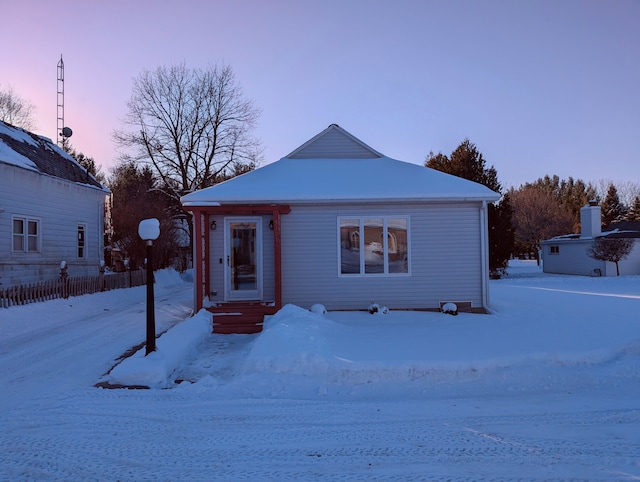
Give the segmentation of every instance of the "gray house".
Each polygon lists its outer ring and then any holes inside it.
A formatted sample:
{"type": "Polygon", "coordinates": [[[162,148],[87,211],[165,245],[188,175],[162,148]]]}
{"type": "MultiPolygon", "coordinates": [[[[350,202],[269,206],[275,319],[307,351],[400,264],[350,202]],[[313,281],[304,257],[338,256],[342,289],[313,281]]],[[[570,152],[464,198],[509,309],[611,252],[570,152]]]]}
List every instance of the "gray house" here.
{"type": "Polygon", "coordinates": [[[590,257],[587,253],[596,238],[602,237],[617,238],[621,237],[635,239],[635,245],[629,256],[619,262],[620,275],[640,274],[640,222],[623,222],[612,224],[603,230],[601,226],[601,207],[594,202],[581,208],[581,232],[577,234],[569,234],[552,238],[541,242],[543,266],[543,271],[548,273],[598,276],[617,276],[615,263],[597,260],[590,257]]]}
{"type": "Polygon", "coordinates": [[[0,121],[0,287],[5,288],[15,285],[50,279],[56,279],[59,275],[62,260],[66,262],[69,276],[97,275],[103,257],[105,200],[110,192],[103,186],[71,157],[50,140],[0,121]]]}
{"type": "Polygon", "coordinates": [[[392,309],[438,310],[443,302],[455,302],[469,310],[484,311],[488,306],[487,203],[499,200],[499,195],[482,185],[418,165],[392,159],[378,152],[334,124],[280,160],[228,181],[184,196],[181,203],[194,217],[195,309],[206,307],[214,313],[214,332],[258,332],[262,317],[289,303],[307,308],[319,302],[330,310],[362,310],[374,302],[392,309]]]}

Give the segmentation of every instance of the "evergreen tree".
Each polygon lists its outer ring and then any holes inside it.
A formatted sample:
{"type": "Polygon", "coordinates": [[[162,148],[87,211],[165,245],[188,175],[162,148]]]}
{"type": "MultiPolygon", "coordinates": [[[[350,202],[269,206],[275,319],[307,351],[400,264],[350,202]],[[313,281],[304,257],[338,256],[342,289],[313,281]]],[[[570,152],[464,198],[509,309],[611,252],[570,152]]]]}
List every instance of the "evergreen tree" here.
{"type": "Polygon", "coordinates": [[[74,147],[69,142],[67,138],[64,138],[62,148],[73,158],[90,174],[99,182],[102,184],[106,184],[106,176],[101,170],[101,166],[97,165],[92,157],[85,156],[84,153],[76,151],[74,147]]]}
{"type": "Polygon", "coordinates": [[[497,278],[501,277],[507,267],[508,261],[514,250],[515,241],[512,220],[513,211],[509,194],[507,192],[498,203],[489,204],[488,209],[489,233],[489,261],[491,276],[497,278]]]}
{"type": "Polygon", "coordinates": [[[610,184],[607,194],[601,206],[602,216],[602,222],[603,226],[607,226],[616,221],[620,221],[623,217],[625,213],[624,208],[620,201],[616,187],[612,184],[610,184]]]}
{"type": "Polygon", "coordinates": [[[626,214],[624,220],[634,222],[640,222],[640,197],[636,196],[632,204],[626,214]]]}
{"type": "MultiPolygon", "coordinates": [[[[488,168],[482,154],[472,142],[467,138],[453,151],[449,157],[441,153],[436,154],[430,153],[425,162],[425,166],[434,169],[482,184],[498,193],[502,193],[502,188],[498,180],[496,169],[492,166],[488,168]]],[[[499,202],[490,205],[488,211],[489,245],[489,265],[492,277],[500,277],[506,268],[514,243],[514,239],[511,218],[512,211],[509,199],[502,198],[499,202]]]]}

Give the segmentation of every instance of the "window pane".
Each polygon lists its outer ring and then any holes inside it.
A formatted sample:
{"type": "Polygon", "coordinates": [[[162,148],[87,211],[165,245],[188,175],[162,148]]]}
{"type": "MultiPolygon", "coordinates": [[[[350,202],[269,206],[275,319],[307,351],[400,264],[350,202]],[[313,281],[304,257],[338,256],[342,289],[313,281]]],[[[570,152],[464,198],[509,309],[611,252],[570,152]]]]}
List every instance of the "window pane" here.
{"type": "Polygon", "coordinates": [[[246,290],[252,291],[258,289],[256,241],[257,237],[257,230],[256,223],[231,223],[230,227],[232,239],[231,262],[231,269],[232,283],[231,288],[233,291],[246,290]]]}
{"type": "Polygon", "coordinates": [[[13,251],[24,251],[24,236],[20,235],[14,235],[13,238],[13,251]]]}
{"type": "Polygon", "coordinates": [[[38,250],[38,237],[36,236],[28,236],[28,251],[31,252],[37,252],[38,250]]]}
{"type": "Polygon", "coordinates": [[[408,273],[408,253],[407,218],[390,218],[388,221],[388,253],[389,273],[408,273]]]}
{"type": "Polygon", "coordinates": [[[383,223],[383,219],[364,219],[364,225],[365,273],[384,273],[384,256],[383,223]]]}
{"type": "Polygon", "coordinates": [[[341,274],[360,274],[360,245],[359,220],[354,220],[340,219],[341,269],[341,274]]]}
{"type": "Polygon", "coordinates": [[[20,219],[13,219],[13,251],[24,251],[24,220],[20,219]]]}
{"type": "MultiPolygon", "coordinates": [[[[35,220],[28,220],[26,228],[27,229],[26,238],[25,242],[25,236],[23,234],[21,242],[22,246],[23,251],[26,243],[26,250],[29,252],[37,252],[39,249],[39,239],[38,228],[39,222],[35,220]]],[[[14,236],[14,251],[15,249],[16,241],[14,236]]],[[[24,224],[22,225],[22,230],[24,233],[24,224]]],[[[14,221],[14,229],[15,227],[15,219],[14,221]]],[[[21,219],[20,223],[24,223],[21,219]]]]}
{"type": "Polygon", "coordinates": [[[14,219],[13,222],[13,233],[16,234],[24,234],[24,220],[20,219],[14,219]]]}

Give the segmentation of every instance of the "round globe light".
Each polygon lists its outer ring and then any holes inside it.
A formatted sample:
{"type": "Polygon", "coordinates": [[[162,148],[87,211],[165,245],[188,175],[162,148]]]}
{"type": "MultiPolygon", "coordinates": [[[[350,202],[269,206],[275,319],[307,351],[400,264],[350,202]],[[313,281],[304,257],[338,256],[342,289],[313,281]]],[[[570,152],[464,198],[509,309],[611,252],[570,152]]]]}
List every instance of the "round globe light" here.
{"type": "Polygon", "coordinates": [[[143,221],[139,222],[138,233],[141,238],[146,241],[151,241],[155,240],[159,237],[160,233],[160,227],[159,220],[155,218],[141,220],[143,221]]]}

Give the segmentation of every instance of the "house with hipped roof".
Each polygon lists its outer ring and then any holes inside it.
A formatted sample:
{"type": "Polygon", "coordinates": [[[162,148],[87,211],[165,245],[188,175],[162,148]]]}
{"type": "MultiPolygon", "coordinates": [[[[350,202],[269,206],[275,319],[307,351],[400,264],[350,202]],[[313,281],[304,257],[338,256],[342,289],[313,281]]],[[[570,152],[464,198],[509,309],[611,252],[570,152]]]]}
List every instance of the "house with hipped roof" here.
{"type": "Polygon", "coordinates": [[[633,239],[635,244],[630,254],[618,263],[620,275],[640,274],[640,222],[617,222],[603,228],[601,222],[601,208],[594,200],[580,209],[581,225],[581,232],[577,234],[568,234],[554,237],[541,243],[543,266],[543,271],[547,273],[593,276],[614,276],[618,274],[615,262],[598,260],[589,256],[588,251],[597,238],[626,238],[633,239]]]}
{"type": "Polygon", "coordinates": [[[58,278],[62,262],[66,262],[68,276],[98,275],[104,249],[104,228],[105,204],[109,191],[70,156],[49,139],[0,121],[0,288],[58,278]]]}
{"type": "Polygon", "coordinates": [[[472,311],[486,311],[489,302],[488,281],[487,203],[496,201],[501,196],[482,185],[418,165],[393,159],[375,150],[334,123],[278,161],[211,187],[185,195],[182,199],[183,208],[194,215],[195,310],[206,307],[214,313],[214,332],[259,332],[262,317],[289,303],[307,308],[320,303],[330,310],[363,310],[375,303],[391,309],[437,310],[447,301],[472,311]]]}

